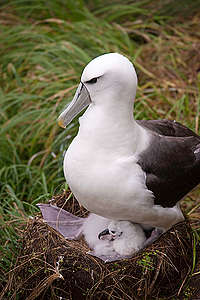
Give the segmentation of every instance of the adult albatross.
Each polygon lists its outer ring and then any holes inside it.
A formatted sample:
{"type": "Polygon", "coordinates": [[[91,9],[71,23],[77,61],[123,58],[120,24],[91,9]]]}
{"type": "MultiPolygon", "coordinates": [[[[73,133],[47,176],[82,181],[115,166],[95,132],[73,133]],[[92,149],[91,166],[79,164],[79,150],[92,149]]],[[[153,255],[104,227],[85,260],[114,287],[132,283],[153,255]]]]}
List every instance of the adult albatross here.
{"type": "Polygon", "coordinates": [[[137,75],[131,62],[125,57],[117,53],[108,53],[100,56],[92,60],[85,68],[82,74],[80,83],[72,101],[58,118],[59,125],[65,128],[79,112],[88,106],[83,116],[79,118],[80,127],[78,133],[67,150],[64,160],[64,172],[66,180],[78,202],[91,212],[112,220],[124,220],[151,226],[165,231],[184,218],[179,206],[179,201],[191,190],[200,183],[200,137],[188,128],[174,121],[163,120],[135,121],[133,115],[133,102],[136,94],[137,82],[137,75]]]}

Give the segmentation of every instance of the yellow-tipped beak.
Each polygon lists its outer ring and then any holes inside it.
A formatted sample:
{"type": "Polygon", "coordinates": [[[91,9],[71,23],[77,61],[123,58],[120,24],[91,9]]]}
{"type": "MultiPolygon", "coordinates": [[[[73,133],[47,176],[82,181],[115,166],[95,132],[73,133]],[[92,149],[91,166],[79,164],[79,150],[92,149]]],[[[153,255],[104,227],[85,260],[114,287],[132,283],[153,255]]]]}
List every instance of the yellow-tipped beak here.
{"type": "Polygon", "coordinates": [[[91,101],[90,96],[88,92],[86,87],[81,83],[79,85],[72,101],[64,110],[60,115],[58,118],[58,125],[63,128],[67,128],[66,127],[81,111],[89,105],[90,105],[91,101]]]}
{"type": "Polygon", "coordinates": [[[59,118],[58,121],[58,125],[63,128],[66,128],[63,121],[65,120],[59,118]]]}

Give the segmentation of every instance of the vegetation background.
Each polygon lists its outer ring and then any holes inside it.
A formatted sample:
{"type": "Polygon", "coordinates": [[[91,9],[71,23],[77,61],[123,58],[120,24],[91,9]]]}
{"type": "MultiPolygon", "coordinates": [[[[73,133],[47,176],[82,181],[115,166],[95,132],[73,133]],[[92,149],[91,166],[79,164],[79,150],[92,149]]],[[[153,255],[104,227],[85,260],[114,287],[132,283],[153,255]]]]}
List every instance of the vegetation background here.
{"type": "MultiPolygon", "coordinates": [[[[140,80],[135,105],[135,118],[140,119],[175,119],[199,133],[200,91],[200,1],[180,0],[141,0],[73,0],[0,0],[0,7],[0,197],[0,291],[7,280],[7,276],[14,263],[21,244],[19,238],[28,219],[38,211],[36,204],[44,201],[66,188],[62,170],[63,153],[77,132],[78,126],[77,119],[64,130],[58,127],[56,120],[59,113],[71,99],[79,82],[80,74],[84,67],[92,58],[107,52],[118,52],[127,56],[135,65],[140,80]]],[[[184,200],[182,206],[186,214],[199,221],[200,190],[198,189],[184,200]]],[[[200,226],[196,226],[194,230],[197,244],[199,242],[200,226]]]]}

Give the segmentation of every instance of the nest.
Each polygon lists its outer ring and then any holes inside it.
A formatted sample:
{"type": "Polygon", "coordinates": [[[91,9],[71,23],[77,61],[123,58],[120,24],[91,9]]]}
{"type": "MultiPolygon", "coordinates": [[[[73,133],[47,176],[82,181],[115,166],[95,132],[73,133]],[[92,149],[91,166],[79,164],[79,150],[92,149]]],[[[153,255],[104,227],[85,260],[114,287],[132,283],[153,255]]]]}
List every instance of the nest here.
{"type": "MultiPolygon", "coordinates": [[[[89,249],[84,240],[76,241],[70,241],[66,240],[58,233],[43,222],[42,218],[39,216],[28,222],[27,226],[24,232],[21,252],[17,260],[16,266],[10,274],[10,290],[12,294],[9,299],[15,299],[18,294],[17,299],[24,299],[28,300],[39,299],[73,299],[77,300],[86,299],[168,299],[174,297],[177,299],[199,299],[197,295],[199,284],[195,284],[188,286],[190,275],[193,265],[193,242],[190,225],[188,221],[182,222],[174,226],[149,247],[140,251],[132,258],[114,262],[104,263],[99,259],[86,254],[89,249]]],[[[87,211],[79,206],[77,201],[72,197],[67,201],[69,194],[65,193],[54,198],[53,203],[79,216],[87,216],[87,211]]]]}

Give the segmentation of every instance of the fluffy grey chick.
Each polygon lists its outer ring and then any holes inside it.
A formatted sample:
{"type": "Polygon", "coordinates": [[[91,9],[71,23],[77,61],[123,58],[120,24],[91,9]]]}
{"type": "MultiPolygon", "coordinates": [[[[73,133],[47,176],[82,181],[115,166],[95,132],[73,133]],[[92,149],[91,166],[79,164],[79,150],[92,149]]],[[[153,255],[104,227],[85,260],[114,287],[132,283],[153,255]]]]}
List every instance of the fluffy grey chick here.
{"type": "Polygon", "coordinates": [[[100,258],[106,262],[113,261],[125,258],[130,257],[136,252],[142,248],[146,239],[144,232],[142,228],[139,224],[134,224],[128,221],[113,221],[100,216],[94,214],[90,214],[83,224],[82,231],[86,241],[92,250],[89,254],[100,258]],[[107,229],[102,231],[101,230],[107,228],[107,229]]]}
{"type": "MultiPolygon", "coordinates": [[[[135,252],[139,251],[143,246],[146,240],[146,238],[144,232],[142,228],[139,224],[135,224],[128,221],[113,221],[108,225],[108,229],[109,235],[113,238],[111,239],[112,243],[112,246],[115,252],[124,257],[128,257],[132,256],[135,252]]],[[[102,236],[102,232],[99,237],[101,240],[102,236]]]]}

